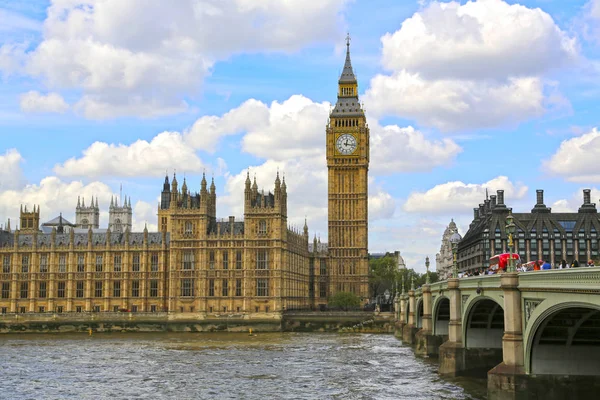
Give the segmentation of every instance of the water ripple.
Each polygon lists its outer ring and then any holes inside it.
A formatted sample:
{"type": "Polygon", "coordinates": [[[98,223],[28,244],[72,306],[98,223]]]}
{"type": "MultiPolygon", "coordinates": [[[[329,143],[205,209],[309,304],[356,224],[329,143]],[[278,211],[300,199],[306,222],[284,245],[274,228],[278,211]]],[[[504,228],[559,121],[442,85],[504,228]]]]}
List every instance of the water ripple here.
{"type": "Polygon", "coordinates": [[[96,334],[91,337],[80,334],[0,336],[0,379],[2,386],[0,397],[10,399],[263,399],[355,399],[359,400],[384,399],[481,399],[481,381],[476,390],[468,394],[462,386],[468,387],[469,381],[461,381],[462,387],[439,378],[436,365],[414,357],[413,352],[390,335],[266,333],[251,337],[246,334],[166,333],[129,334],[96,334]]]}

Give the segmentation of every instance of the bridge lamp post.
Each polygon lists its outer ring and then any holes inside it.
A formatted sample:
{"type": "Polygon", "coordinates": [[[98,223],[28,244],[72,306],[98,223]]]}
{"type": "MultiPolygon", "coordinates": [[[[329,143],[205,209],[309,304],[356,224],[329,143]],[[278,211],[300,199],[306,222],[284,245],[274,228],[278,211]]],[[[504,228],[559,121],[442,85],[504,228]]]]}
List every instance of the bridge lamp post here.
{"type": "Polygon", "coordinates": [[[513,240],[513,236],[516,230],[516,227],[514,223],[514,217],[510,213],[506,219],[506,231],[508,235],[509,258],[507,270],[509,272],[515,272],[515,267],[513,257],[512,258],[513,252],[513,247],[514,243],[513,240]]]}
{"type": "Polygon", "coordinates": [[[429,270],[430,260],[429,262],[429,258],[427,255],[426,259],[425,264],[427,272],[426,273],[426,282],[425,282],[428,286],[430,283],[429,270]]]}
{"type": "Polygon", "coordinates": [[[453,259],[452,278],[458,278],[457,259],[457,251],[458,243],[462,238],[458,232],[454,232],[449,239],[451,246],[453,255],[453,259]]]}

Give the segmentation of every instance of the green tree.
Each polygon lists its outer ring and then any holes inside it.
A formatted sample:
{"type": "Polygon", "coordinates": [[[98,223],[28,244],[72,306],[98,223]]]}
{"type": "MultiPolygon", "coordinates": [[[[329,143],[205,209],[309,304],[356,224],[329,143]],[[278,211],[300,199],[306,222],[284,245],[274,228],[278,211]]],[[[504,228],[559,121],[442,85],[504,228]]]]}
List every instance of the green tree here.
{"type": "Polygon", "coordinates": [[[346,311],[359,308],[361,304],[360,303],[360,298],[356,294],[348,292],[339,292],[330,297],[329,302],[329,307],[339,309],[346,311]]]}
{"type": "Polygon", "coordinates": [[[387,255],[381,258],[369,260],[369,284],[371,297],[374,297],[383,293],[388,288],[390,292],[394,292],[395,288],[394,286],[397,276],[398,271],[397,268],[397,262],[395,258],[389,255],[387,255]]]}

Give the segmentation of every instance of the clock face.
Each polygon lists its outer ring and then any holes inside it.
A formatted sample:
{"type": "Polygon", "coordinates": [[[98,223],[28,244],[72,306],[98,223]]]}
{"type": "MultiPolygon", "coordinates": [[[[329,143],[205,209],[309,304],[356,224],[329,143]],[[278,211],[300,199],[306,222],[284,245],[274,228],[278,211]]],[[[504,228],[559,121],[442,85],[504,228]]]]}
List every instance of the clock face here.
{"type": "Polygon", "coordinates": [[[357,147],[357,140],[353,135],[349,134],[341,134],[336,141],[336,145],[338,152],[342,154],[347,155],[354,153],[357,147]]]}

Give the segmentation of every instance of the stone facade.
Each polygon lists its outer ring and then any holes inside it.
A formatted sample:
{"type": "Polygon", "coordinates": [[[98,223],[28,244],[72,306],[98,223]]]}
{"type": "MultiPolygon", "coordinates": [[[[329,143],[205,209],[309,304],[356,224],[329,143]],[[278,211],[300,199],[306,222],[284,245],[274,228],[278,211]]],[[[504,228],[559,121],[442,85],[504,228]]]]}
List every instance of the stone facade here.
{"type": "Polygon", "coordinates": [[[109,223],[108,227],[111,231],[116,232],[124,232],[132,229],[132,213],[131,200],[126,197],[123,204],[119,206],[119,198],[112,199],[111,197],[111,202],[109,210],[109,223]]]}
{"type": "Polygon", "coordinates": [[[451,244],[449,240],[453,233],[458,232],[458,228],[452,218],[450,223],[445,230],[442,237],[442,241],[440,249],[440,252],[436,254],[436,269],[439,279],[446,279],[451,276],[453,261],[453,256],[451,244]]]}

